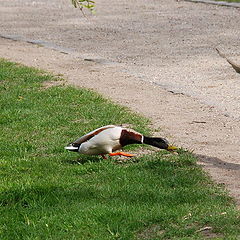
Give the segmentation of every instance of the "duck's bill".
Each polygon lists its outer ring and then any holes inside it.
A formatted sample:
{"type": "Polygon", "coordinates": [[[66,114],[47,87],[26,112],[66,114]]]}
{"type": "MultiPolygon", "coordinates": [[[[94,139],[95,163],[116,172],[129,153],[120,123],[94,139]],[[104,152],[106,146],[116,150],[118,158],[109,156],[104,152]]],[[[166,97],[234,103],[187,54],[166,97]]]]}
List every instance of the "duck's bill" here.
{"type": "Polygon", "coordinates": [[[177,150],[178,148],[178,147],[171,145],[169,145],[167,149],[169,151],[177,150]]]}

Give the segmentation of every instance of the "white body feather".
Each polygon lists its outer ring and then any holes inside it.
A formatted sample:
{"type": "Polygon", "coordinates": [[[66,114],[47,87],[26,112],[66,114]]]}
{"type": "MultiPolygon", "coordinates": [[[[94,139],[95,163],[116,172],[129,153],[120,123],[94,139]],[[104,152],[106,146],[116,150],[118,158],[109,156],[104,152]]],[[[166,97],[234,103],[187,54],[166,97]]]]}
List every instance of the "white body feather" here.
{"type": "Polygon", "coordinates": [[[87,141],[82,143],[79,148],[79,153],[90,155],[94,155],[111,153],[121,148],[121,146],[119,140],[121,135],[122,129],[121,127],[115,126],[114,127],[108,128],[102,131],[87,141]]]}

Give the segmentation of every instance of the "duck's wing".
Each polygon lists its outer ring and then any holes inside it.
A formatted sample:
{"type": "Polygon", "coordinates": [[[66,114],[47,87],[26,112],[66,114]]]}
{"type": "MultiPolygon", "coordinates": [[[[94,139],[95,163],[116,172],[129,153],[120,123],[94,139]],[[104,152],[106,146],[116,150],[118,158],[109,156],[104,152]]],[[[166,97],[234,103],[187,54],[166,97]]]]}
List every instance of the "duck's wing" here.
{"type": "Polygon", "coordinates": [[[79,138],[72,143],[72,146],[79,146],[83,143],[89,140],[101,132],[107,129],[114,128],[117,126],[113,125],[106,125],[108,126],[104,126],[94,130],[83,136],[79,138]]]}

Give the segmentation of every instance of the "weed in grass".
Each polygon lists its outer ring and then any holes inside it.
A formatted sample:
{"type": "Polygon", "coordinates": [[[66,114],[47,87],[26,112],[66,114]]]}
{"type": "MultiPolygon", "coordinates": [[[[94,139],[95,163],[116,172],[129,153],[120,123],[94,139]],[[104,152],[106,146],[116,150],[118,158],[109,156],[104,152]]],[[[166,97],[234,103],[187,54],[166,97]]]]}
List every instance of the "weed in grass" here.
{"type": "Polygon", "coordinates": [[[211,182],[207,175],[196,165],[196,161],[192,155],[185,151],[181,150],[175,155],[162,151],[134,158],[121,164],[116,164],[115,157],[104,160],[95,156],[83,156],[65,151],[64,146],[81,135],[103,125],[112,124],[125,124],[145,134],[149,134],[148,121],[124,108],[114,104],[91,91],[63,86],[42,87],[43,82],[54,81],[55,77],[34,69],[21,66],[1,60],[0,65],[1,116],[0,121],[2,131],[0,145],[1,152],[0,167],[0,239],[134,239],[204,239],[209,236],[213,236],[219,239],[238,239],[240,232],[240,222],[239,215],[230,199],[223,189],[211,182]]]}

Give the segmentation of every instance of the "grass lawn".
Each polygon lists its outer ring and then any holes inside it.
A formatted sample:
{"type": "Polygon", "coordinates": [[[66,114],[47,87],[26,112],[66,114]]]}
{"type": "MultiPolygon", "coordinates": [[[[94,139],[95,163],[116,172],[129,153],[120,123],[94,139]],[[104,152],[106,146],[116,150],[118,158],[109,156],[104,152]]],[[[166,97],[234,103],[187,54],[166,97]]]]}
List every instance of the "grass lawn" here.
{"type": "Polygon", "coordinates": [[[41,239],[97,239],[200,239],[240,239],[240,217],[232,200],[221,187],[211,182],[209,178],[196,164],[196,160],[187,151],[179,150],[178,155],[162,151],[147,156],[134,158],[122,163],[118,162],[114,157],[103,160],[99,157],[89,157],[70,152],[64,150],[64,146],[81,135],[95,128],[109,124],[128,124],[138,131],[149,134],[148,120],[138,116],[127,109],[114,104],[91,91],[65,86],[43,87],[42,83],[48,81],[62,81],[57,78],[37,70],[0,60],[1,135],[0,148],[0,240],[32,239],[36,240],[41,239]]]}

